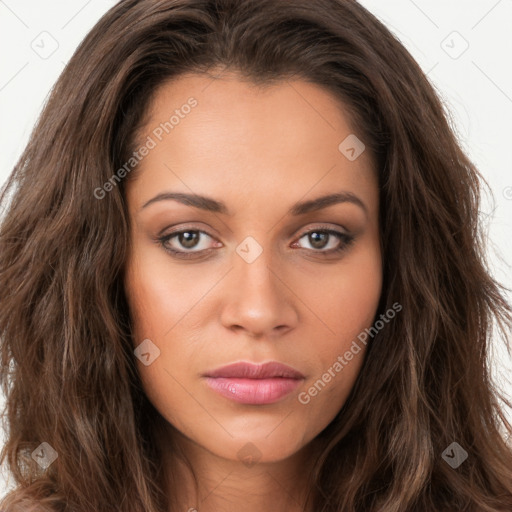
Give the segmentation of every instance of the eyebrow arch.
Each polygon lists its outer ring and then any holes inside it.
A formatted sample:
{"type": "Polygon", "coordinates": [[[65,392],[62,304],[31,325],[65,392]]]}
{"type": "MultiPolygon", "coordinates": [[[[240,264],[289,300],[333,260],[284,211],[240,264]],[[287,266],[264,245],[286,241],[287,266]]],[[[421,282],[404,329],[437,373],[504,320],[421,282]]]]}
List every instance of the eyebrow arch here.
{"type": "MultiPolygon", "coordinates": [[[[322,196],[315,199],[296,203],[291,207],[288,213],[294,216],[302,215],[310,212],[317,211],[335,204],[348,202],[359,206],[368,216],[368,210],[364,202],[351,192],[343,191],[336,193],[322,196]]],[[[225,204],[212,198],[196,194],[164,192],[147,201],[141,208],[141,210],[156,202],[167,200],[174,200],[183,204],[211,212],[224,214],[229,216],[233,215],[229,211],[225,204]]]]}

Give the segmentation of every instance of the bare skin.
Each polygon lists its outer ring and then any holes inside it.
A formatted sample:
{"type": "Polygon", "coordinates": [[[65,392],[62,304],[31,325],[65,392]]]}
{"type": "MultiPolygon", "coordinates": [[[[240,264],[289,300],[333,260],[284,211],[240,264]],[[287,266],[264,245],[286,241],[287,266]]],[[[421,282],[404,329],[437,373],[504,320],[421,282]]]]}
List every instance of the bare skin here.
{"type": "Polygon", "coordinates": [[[184,75],[159,89],[151,105],[150,117],[139,137],[144,142],[149,135],[157,142],[134,171],[136,179],[126,184],[133,243],[127,264],[125,286],[134,324],[134,348],[148,338],[161,353],[149,366],[137,362],[145,393],[170,426],[171,432],[191,464],[200,484],[198,494],[184,465],[168,489],[174,504],[172,511],[228,512],[303,511],[308,473],[317,450],[315,437],[331,422],[345,402],[360,371],[366,350],[364,346],[325,387],[313,395],[307,392],[349,348],[359,333],[373,324],[382,288],[378,209],[378,185],[373,161],[366,150],[352,162],[337,148],[348,135],[354,133],[335,98],[321,87],[298,80],[260,89],[227,72],[217,79],[195,74],[184,75]],[[265,362],[279,360],[305,375],[298,388],[276,402],[256,405],[239,403],[210,389],[202,374],[235,361],[265,362]],[[144,204],[165,191],[204,195],[224,203],[229,213],[207,211],[168,198],[144,204]],[[335,193],[351,193],[362,203],[345,201],[295,216],[288,211],[295,204],[335,193]],[[154,138],[154,130],[192,96],[198,103],[160,142],[154,138]],[[182,260],[166,251],[165,246],[192,255],[182,260]],[[159,244],[158,237],[180,232],[188,231],[188,237],[177,235],[159,244]],[[325,234],[325,229],[337,231],[341,236],[325,234]],[[344,234],[354,238],[349,244],[344,234]]]}

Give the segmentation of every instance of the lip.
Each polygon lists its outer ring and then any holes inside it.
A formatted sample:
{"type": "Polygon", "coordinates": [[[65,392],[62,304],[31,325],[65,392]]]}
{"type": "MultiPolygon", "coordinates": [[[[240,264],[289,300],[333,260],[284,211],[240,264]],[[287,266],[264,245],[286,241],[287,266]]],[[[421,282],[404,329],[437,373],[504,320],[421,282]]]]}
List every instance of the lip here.
{"type": "Polygon", "coordinates": [[[246,362],[239,362],[227,365],[208,372],[204,375],[207,385],[213,390],[225,397],[239,403],[258,405],[274,403],[282,399],[299,386],[305,377],[301,373],[290,366],[274,361],[261,364],[246,362]]]}

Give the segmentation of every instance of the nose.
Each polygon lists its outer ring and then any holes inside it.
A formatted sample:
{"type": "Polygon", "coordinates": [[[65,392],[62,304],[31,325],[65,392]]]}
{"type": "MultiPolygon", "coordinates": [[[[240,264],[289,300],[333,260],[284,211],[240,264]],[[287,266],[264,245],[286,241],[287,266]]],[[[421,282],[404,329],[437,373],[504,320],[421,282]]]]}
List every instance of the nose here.
{"type": "Polygon", "coordinates": [[[296,297],[290,284],[286,282],[286,277],[277,265],[270,261],[268,251],[264,251],[255,261],[248,263],[235,254],[234,259],[234,267],[229,275],[224,292],[224,298],[221,315],[221,323],[230,330],[244,332],[249,336],[259,338],[269,338],[280,336],[293,329],[297,324],[299,315],[296,306],[296,297]]]}

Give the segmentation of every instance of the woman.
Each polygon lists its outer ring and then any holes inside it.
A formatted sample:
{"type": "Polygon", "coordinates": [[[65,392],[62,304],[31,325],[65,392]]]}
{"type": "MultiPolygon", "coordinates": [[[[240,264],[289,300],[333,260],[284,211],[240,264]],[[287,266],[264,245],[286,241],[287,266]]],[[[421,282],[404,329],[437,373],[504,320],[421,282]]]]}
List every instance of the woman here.
{"type": "Polygon", "coordinates": [[[494,320],[505,336],[512,323],[512,309],[486,267],[478,213],[482,177],[457,143],[431,85],[410,55],[383,25],[359,4],[345,0],[160,0],[124,0],[102,18],[79,47],[57,83],[27,147],[4,189],[0,261],[0,324],[7,439],[2,455],[19,486],[4,499],[1,510],[173,512],[178,511],[503,511],[512,509],[512,450],[504,440],[512,431],[498,400],[511,406],[490,381],[487,354],[494,320]]]}

